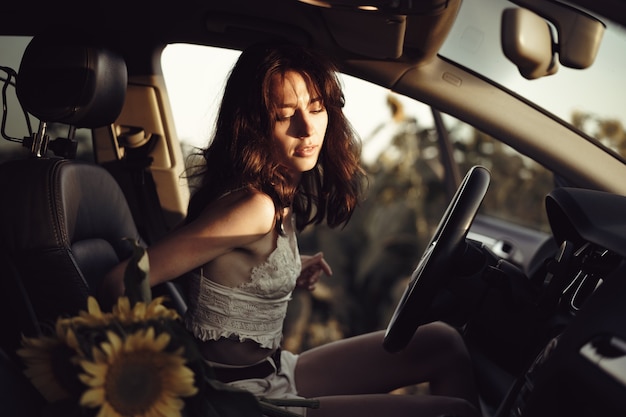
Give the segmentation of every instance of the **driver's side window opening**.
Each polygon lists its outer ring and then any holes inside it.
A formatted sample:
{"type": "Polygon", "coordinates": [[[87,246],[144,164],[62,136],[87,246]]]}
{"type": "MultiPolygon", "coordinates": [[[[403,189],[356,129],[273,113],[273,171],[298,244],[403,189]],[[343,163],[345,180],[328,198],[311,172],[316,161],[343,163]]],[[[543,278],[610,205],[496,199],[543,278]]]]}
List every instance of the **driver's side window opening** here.
{"type": "MultiPolygon", "coordinates": [[[[404,286],[450,199],[444,183],[446,173],[439,149],[440,144],[431,109],[426,105],[365,81],[341,74],[346,101],[345,113],[363,140],[362,161],[369,175],[368,197],[346,228],[340,231],[319,227],[304,232],[299,240],[302,254],[322,250],[333,267],[333,277],[323,280],[313,296],[295,294],[285,328],[285,343],[288,350],[299,351],[341,338],[383,327],[388,321],[404,286]]],[[[178,135],[187,156],[194,147],[205,147],[210,138],[224,83],[232,66],[240,54],[236,51],[191,45],[167,45],[162,56],[162,67],[178,135]]],[[[542,212],[543,196],[523,194],[518,191],[526,187],[534,190],[538,181],[547,194],[551,185],[551,174],[468,125],[445,115],[444,119],[461,177],[474,164],[484,165],[492,171],[493,182],[484,205],[485,212],[540,230],[545,228],[544,219],[529,216],[542,212]]]]}
{"type": "Polygon", "coordinates": [[[483,213],[533,229],[549,232],[550,228],[543,207],[544,198],[554,187],[554,178],[552,173],[531,159],[521,154],[509,146],[449,115],[444,115],[444,123],[451,139],[454,150],[454,158],[462,174],[474,165],[483,165],[491,171],[492,179],[489,192],[486,197],[481,209],[483,213]]]}

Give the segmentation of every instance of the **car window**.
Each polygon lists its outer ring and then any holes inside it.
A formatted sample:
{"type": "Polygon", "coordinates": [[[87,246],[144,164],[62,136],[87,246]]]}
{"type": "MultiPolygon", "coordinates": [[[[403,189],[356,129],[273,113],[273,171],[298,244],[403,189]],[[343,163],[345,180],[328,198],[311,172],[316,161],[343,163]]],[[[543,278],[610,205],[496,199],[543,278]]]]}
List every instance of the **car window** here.
{"type": "Polygon", "coordinates": [[[509,146],[449,115],[444,115],[443,120],[453,145],[455,160],[459,166],[461,172],[465,172],[475,165],[483,165],[490,170],[492,177],[489,190],[482,205],[482,213],[537,230],[549,232],[550,229],[543,205],[545,197],[555,186],[553,173],[531,159],[521,154],[509,146]]]}
{"type": "MultiPolygon", "coordinates": [[[[229,72],[239,55],[239,51],[188,44],[173,44],[167,46],[163,52],[161,62],[170,101],[173,108],[174,121],[179,138],[185,147],[204,147],[210,137],[225,82],[229,72]]],[[[357,131],[365,142],[390,121],[390,114],[387,98],[389,90],[341,73],[346,99],[345,112],[357,131]]],[[[430,112],[427,106],[404,97],[398,96],[408,110],[426,118],[430,118],[430,112]]],[[[372,142],[372,147],[364,152],[376,153],[375,146],[372,142]]]]}
{"type": "Polygon", "coordinates": [[[15,84],[16,80],[13,76],[18,70],[21,57],[30,39],[29,37],[3,37],[0,37],[0,48],[3,52],[0,61],[0,65],[2,69],[0,72],[0,80],[3,86],[2,93],[3,115],[2,134],[3,138],[0,141],[0,160],[2,161],[28,154],[26,150],[17,140],[21,141],[23,137],[29,135],[29,131],[27,121],[24,114],[21,109],[15,93],[15,84]]]}
{"type": "MultiPolygon", "coordinates": [[[[36,133],[39,126],[39,121],[31,115],[26,115],[19,102],[15,93],[15,79],[14,74],[18,72],[21,58],[31,38],[22,36],[0,36],[0,49],[3,53],[0,57],[0,83],[2,87],[2,102],[3,106],[2,121],[2,139],[0,139],[0,162],[28,156],[30,149],[22,145],[25,138],[31,137],[34,132],[36,133]]],[[[74,139],[78,142],[76,158],[92,162],[95,161],[91,129],[76,129],[74,139]]],[[[49,124],[46,129],[51,141],[60,138],[67,138],[69,133],[69,126],[61,124],[49,124]]],[[[48,155],[53,154],[50,149],[48,155]]]]}
{"type": "MultiPolygon", "coordinates": [[[[411,212],[421,244],[427,243],[450,198],[444,186],[444,167],[440,160],[438,137],[430,107],[418,101],[393,93],[375,84],[341,73],[346,99],[345,113],[363,140],[362,161],[368,172],[370,180],[368,199],[370,203],[403,206],[411,212]]],[[[450,116],[444,116],[444,124],[453,146],[455,160],[462,176],[473,164],[484,165],[492,171],[494,192],[489,194],[483,209],[486,213],[538,230],[547,230],[547,223],[544,217],[543,199],[552,187],[552,174],[542,167],[503,144],[450,116]],[[529,189],[527,194],[518,193],[522,189],[529,189]]],[[[184,149],[188,152],[195,147],[204,147],[208,143],[226,78],[239,55],[238,51],[186,44],[173,44],[166,47],[162,56],[162,68],[171,103],[177,133],[184,149]]]]}

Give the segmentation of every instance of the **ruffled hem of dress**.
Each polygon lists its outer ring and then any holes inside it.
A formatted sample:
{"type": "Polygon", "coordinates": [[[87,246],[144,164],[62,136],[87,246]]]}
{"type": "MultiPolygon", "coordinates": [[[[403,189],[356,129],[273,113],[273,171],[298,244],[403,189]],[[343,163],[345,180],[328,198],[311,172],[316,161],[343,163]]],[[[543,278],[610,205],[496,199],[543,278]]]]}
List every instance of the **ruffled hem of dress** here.
{"type": "Polygon", "coordinates": [[[186,328],[198,339],[202,341],[214,340],[218,340],[221,338],[236,339],[241,342],[248,340],[256,342],[263,348],[276,349],[280,344],[281,337],[278,338],[267,335],[244,335],[230,331],[213,329],[207,329],[190,320],[185,320],[186,328]]]}

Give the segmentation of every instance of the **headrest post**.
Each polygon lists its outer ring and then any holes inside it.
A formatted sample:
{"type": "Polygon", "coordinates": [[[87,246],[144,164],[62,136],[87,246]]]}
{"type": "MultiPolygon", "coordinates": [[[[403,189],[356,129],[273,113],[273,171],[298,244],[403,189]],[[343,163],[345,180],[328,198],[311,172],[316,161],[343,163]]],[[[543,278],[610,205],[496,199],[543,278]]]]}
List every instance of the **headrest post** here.
{"type": "Polygon", "coordinates": [[[49,137],[47,133],[47,122],[41,120],[39,126],[37,133],[34,135],[31,146],[31,156],[38,158],[43,158],[46,154],[49,141],[49,137]]]}

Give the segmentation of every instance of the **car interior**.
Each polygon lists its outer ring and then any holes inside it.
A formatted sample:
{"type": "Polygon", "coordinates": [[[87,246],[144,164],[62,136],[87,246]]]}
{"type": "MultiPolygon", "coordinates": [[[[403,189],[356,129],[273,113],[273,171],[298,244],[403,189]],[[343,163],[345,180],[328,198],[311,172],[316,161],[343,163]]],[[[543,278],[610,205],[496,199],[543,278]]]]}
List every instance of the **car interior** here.
{"type": "MultiPolygon", "coordinates": [[[[355,10],[355,1],[290,0],[213,2],[194,0],[142,2],[98,1],[91,3],[67,0],[60,2],[23,1],[3,10],[1,35],[28,37],[28,43],[12,76],[19,107],[8,110],[30,114],[40,125],[17,138],[20,155],[0,163],[0,260],[3,322],[0,408],[5,415],[41,416],[45,402],[23,374],[16,352],[22,336],[34,336],[50,331],[56,318],[84,311],[88,295],[96,296],[105,272],[132,253],[132,240],[145,247],[177,226],[185,218],[190,192],[181,145],[175,127],[159,57],[167,44],[188,43],[238,50],[260,40],[283,39],[322,50],[338,62],[341,71],[426,103],[507,143],[555,173],[554,187],[542,200],[551,232],[538,234],[520,230],[514,235],[526,259],[517,263],[499,236],[514,229],[479,213],[494,184],[488,168],[475,164],[451,179],[453,192],[423,253],[415,254],[418,259],[386,327],[384,347],[391,352],[401,351],[420,325],[441,319],[461,328],[474,362],[485,417],[573,416],[626,416],[626,281],[625,160],[591,138],[508,91],[492,88],[489,80],[438,55],[462,6],[462,0],[378,1],[376,14],[355,10]],[[93,161],[80,160],[81,132],[90,131],[93,161]]],[[[541,45],[529,52],[514,46],[521,29],[503,32],[504,52],[526,78],[549,76],[555,71],[554,55],[541,42],[552,35],[526,9],[542,16],[555,16],[561,30],[571,24],[577,37],[563,38],[561,66],[586,66],[593,58],[602,24],[579,7],[626,26],[626,5],[619,1],[577,0],[564,4],[546,0],[516,0],[509,5],[523,8],[503,14],[507,27],[528,29],[541,45]]],[[[176,281],[153,288],[154,294],[167,295],[168,305],[183,314],[186,308],[184,293],[176,281]]],[[[3,136],[7,107],[4,99],[3,136]]]]}

